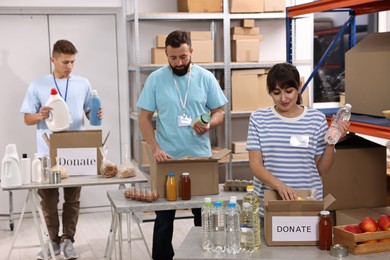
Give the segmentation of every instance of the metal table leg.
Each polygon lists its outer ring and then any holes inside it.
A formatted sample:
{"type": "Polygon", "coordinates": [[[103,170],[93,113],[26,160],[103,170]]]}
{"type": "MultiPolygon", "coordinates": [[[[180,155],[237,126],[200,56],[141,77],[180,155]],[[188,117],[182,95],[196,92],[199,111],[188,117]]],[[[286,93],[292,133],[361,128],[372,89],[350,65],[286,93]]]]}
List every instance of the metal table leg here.
{"type": "Polygon", "coordinates": [[[13,231],[14,229],[14,224],[13,207],[13,195],[12,191],[9,191],[9,220],[10,230],[13,231]]]}

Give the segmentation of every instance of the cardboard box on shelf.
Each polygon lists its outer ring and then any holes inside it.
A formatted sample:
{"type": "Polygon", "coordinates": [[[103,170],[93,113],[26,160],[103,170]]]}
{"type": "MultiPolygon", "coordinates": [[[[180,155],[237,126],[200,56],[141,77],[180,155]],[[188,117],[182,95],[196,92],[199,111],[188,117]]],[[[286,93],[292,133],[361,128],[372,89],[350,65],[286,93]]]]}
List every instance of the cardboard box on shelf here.
{"type": "Polygon", "coordinates": [[[50,136],[50,140],[45,138],[50,148],[50,155],[52,166],[58,164],[66,168],[70,176],[79,175],[101,175],[99,170],[103,156],[101,148],[102,146],[102,130],[81,130],[79,131],[67,131],[52,133],[50,136]]]}
{"type": "Polygon", "coordinates": [[[325,195],[330,193],[336,198],[336,202],[331,205],[329,209],[332,210],[360,208],[382,207],[386,205],[387,188],[386,179],[386,147],[380,145],[353,134],[347,136],[345,139],[340,141],[336,146],[336,153],[333,165],[329,173],[323,177],[323,190],[325,195]]]}
{"type": "Polygon", "coordinates": [[[231,35],[231,40],[257,40],[261,41],[263,40],[263,36],[261,35],[242,35],[234,34],[236,35],[231,35]]]}
{"type": "Polygon", "coordinates": [[[259,35],[260,33],[260,28],[258,27],[247,28],[243,27],[232,27],[231,30],[231,35],[259,35]]]}
{"type": "Polygon", "coordinates": [[[232,83],[232,99],[231,108],[233,112],[249,112],[254,111],[260,108],[264,108],[273,105],[273,102],[267,91],[266,84],[266,70],[261,69],[249,70],[233,70],[231,79],[232,83]]]}
{"type": "Polygon", "coordinates": [[[165,48],[152,48],[151,51],[151,63],[154,64],[166,64],[168,63],[167,58],[165,51],[165,48]]]}
{"type": "Polygon", "coordinates": [[[156,47],[159,48],[165,48],[165,43],[166,37],[169,35],[157,35],[156,38],[156,47]]]}
{"type": "Polygon", "coordinates": [[[246,39],[244,40],[232,40],[231,43],[231,56],[232,62],[258,62],[259,60],[260,46],[260,40],[246,39]]]}
{"type": "Polygon", "coordinates": [[[264,0],[230,0],[230,13],[259,13],[264,12],[264,0]]]}
{"type": "Polygon", "coordinates": [[[345,94],[346,102],[352,104],[352,112],[362,114],[383,117],[382,111],[390,108],[390,94],[388,80],[388,73],[390,66],[390,31],[383,33],[373,33],[368,35],[363,39],[353,48],[346,52],[345,57],[345,84],[346,92],[345,94]]]}
{"type": "Polygon", "coordinates": [[[264,0],[264,12],[284,12],[286,8],[286,4],[285,0],[264,0]]]}
{"type": "Polygon", "coordinates": [[[189,34],[191,41],[196,40],[212,40],[212,38],[211,31],[190,31],[189,34]]]}
{"type": "MultiPolygon", "coordinates": [[[[166,179],[169,172],[175,173],[176,183],[179,183],[181,173],[186,172],[190,172],[191,182],[191,193],[193,196],[198,195],[211,195],[219,193],[218,187],[219,179],[218,163],[220,159],[224,157],[232,151],[226,149],[222,149],[217,153],[208,158],[190,158],[174,159],[161,162],[155,162],[150,146],[147,145],[147,151],[150,163],[150,184],[153,189],[156,189],[160,196],[161,197],[166,197],[165,190],[166,179]]],[[[178,193],[180,195],[180,188],[178,193]]]]}
{"type": "MultiPolygon", "coordinates": [[[[318,241],[318,231],[319,213],[320,211],[328,208],[331,203],[335,200],[333,196],[329,195],[322,200],[308,200],[286,201],[282,200],[278,193],[272,190],[264,190],[264,197],[265,219],[265,239],[268,245],[317,245],[318,241]]],[[[305,198],[311,195],[311,190],[296,190],[298,196],[305,198]]]]}
{"type": "Polygon", "coordinates": [[[249,154],[246,150],[246,152],[240,153],[232,153],[232,160],[235,161],[248,161],[249,159],[249,154]]]}
{"type": "Polygon", "coordinates": [[[254,27],[255,23],[255,20],[253,19],[243,19],[241,22],[241,26],[245,28],[250,28],[254,27]]]}
{"type": "Polygon", "coordinates": [[[221,12],[223,11],[222,6],[222,1],[224,0],[177,0],[178,12],[221,12]]]}
{"type": "Polygon", "coordinates": [[[193,52],[191,58],[192,58],[192,62],[199,63],[213,63],[214,61],[214,41],[212,40],[191,40],[192,44],[193,52]]]}
{"type": "Polygon", "coordinates": [[[232,152],[235,153],[242,153],[246,152],[246,141],[234,141],[236,142],[232,142],[232,152]]]}

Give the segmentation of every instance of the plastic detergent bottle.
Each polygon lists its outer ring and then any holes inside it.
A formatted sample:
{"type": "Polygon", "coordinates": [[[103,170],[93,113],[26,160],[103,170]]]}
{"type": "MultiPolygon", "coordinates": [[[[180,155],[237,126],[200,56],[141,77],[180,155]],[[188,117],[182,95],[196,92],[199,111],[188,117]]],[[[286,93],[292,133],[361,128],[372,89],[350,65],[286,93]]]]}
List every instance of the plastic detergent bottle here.
{"type": "Polygon", "coordinates": [[[32,162],[32,177],[31,179],[32,183],[40,183],[43,181],[42,176],[42,165],[41,161],[36,153],[35,155],[34,153],[34,158],[32,162]]]}
{"type": "Polygon", "coordinates": [[[27,157],[27,154],[23,154],[20,162],[21,176],[22,180],[22,184],[27,184],[31,183],[31,159],[27,157]]]}
{"type": "Polygon", "coordinates": [[[98,113],[101,107],[101,101],[99,96],[97,90],[93,90],[92,92],[92,96],[90,100],[90,105],[91,109],[89,114],[90,120],[90,125],[96,126],[100,126],[102,122],[98,115],[98,113]]]}
{"type": "Polygon", "coordinates": [[[69,127],[71,120],[69,113],[68,107],[66,103],[61,96],[60,96],[55,88],[52,88],[51,91],[50,95],[45,105],[51,107],[52,109],[50,112],[50,116],[46,120],[47,127],[53,132],[58,132],[63,131],[69,128],[69,127]]]}
{"type": "Polygon", "coordinates": [[[15,144],[8,144],[6,147],[5,154],[2,160],[1,177],[1,186],[4,188],[17,187],[22,185],[20,169],[20,163],[15,144]]]}

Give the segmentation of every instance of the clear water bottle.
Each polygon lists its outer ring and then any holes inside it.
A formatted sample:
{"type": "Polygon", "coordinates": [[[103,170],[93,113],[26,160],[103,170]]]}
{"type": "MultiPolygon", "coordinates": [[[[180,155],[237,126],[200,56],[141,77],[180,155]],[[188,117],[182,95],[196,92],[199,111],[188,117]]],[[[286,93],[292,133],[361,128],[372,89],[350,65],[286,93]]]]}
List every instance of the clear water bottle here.
{"type": "Polygon", "coordinates": [[[232,202],[229,202],[228,207],[226,213],[226,252],[230,254],[235,254],[239,252],[240,250],[240,214],[236,206],[236,203],[232,202]]]}
{"type": "Polygon", "coordinates": [[[260,231],[261,233],[260,226],[260,199],[258,195],[254,192],[254,188],[252,185],[248,185],[247,188],[247,192],[244,196],[243,198],[243,202],[249,202],[251,206],[253,211],[254,217],[253,215],[254,233],[254,249],[256,250],[260,248],[261,242],[260,231]]]}
{"type": "Polygon", "coordinates": [[[202,246],[203,250],[211,250],[212,246],[212,232],[211,219],[212,205],[211,198],[205,198],[204,200],[204,204],[201,210],[202,222],[202,246]]]}
{"type": "Polygon", "coordinates": [[[237,196],[231,196],[229,202],[230,203],[235,203],[235,206],[239,214],[241,212],[241,208],[239,204],[237,202],[237,196]]]}
{"type": "Polygon", "coordinates": [[[221,201],[216,201],[215,203],[214,201],[214,206],[212,209],[211,221],[212,231],[212,251],[216,253],[225,252],[226,248],[226,219],[225,210],[223,206],[222,205],[221,201]]]}
{"type": "Polygon", "coordinates": [[[336,115],[335,116],[332,120],[331,124],[324,138],[327,143],[330,144],[336,144],[339,140],[341,136],[341,130],[339,126],[340,122],[349,120],[351,116],[351,110],[352,106],[350,104],[346,104],[344,107],[340,108],[336,115]]]}
{"type": "Polygon", "coordinates": [[[240,247],[243,252],[253,253],[254,249],[254,226],[253,219],[254,215],[251,204],[248,202],[244,202],[242,208],[242,210],[240,214],[240,233],[241,231],[240,240],[240,247]]]}
{"type": "Polygon", "coordinates": [[[90,120],[90,124],[94,126],[100,126],[101,124],[101,120],[98,115],[99,111],[101,107],[101,103],[100,98],[98,95],[97,90],[93,90],[92,92],[92,96],[90,100],[90,107],[91,109],[89,114],[90,120]]]}

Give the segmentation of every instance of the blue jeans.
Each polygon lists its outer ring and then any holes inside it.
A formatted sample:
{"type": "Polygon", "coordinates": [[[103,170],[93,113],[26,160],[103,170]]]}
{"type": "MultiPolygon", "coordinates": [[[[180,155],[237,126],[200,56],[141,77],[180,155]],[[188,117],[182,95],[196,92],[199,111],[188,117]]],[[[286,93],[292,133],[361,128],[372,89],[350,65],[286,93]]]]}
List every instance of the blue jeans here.
{"type": "MultiPolygon", "coordinates": [[[[152,258],[155,260],[169,260],[173,258],[174,254],[172,243],[173,231],[174,228],[173,224],[176,210],[167,210],[163,211],[156,211],[156,216],[153,233],[152,258]]],[[[201,208],[196,208],[191,210],[194,215],[194,226],[201,226],[201,208]]]]}

